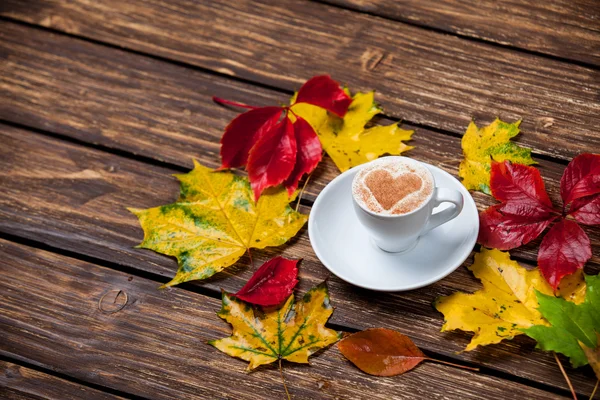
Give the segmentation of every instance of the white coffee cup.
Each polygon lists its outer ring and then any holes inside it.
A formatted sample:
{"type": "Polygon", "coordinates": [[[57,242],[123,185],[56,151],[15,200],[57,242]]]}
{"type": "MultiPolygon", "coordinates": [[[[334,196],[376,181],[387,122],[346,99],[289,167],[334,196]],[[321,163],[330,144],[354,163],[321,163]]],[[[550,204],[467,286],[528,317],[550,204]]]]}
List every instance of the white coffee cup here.
{"type": "MultiPolygon", "coordinates": [[[[391,215],[379,213],[369,210],[359,202],[353,193],[353,202],[355,211],[361,224],[365,227],[375,244],[384,251],[396,253],[410,250],[417,244],[419,237],[424,235],[433,229],[457,217],[462,210],[464,201],[463,196],[458,190],[453,189],[436,187],[433,175],[427,167],[428,165],[406,157],[396,156],[389,156],[362,165],[356,168],[370,168],[376,163],[386,162],[396,160],[401,163],[423,166],[433,183],[433,189],[427,198],[415,209],[407,213],[396,215],[391,215]],[[444,202],[452,203],[450,207],[433,214],[433,209],[444,202]]],[[[360,175],[360,171],[355,175],[354,180],[360,175]]]]}

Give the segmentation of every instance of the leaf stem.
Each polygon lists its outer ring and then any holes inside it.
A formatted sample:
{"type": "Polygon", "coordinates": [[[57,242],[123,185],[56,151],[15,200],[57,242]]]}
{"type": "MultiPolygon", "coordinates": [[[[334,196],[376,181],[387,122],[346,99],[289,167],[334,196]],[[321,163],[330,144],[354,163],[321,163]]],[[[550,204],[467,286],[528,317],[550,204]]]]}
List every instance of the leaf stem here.
{"type": "Polygon", "coordinates": [[[431,358],[425,358],[425,360],[451,366],[459,368],[478,372],[479,368],[474,367],[470,367],[458,364],[431,358]]]}
{"type": "Polygon", "coordinates": [[[590,396],[589,400],[592,400],[594,397],[598,388],[600,381],[600,379],[598,379],[593,390],[592,394],[590,396]]]}
{"type": "Polygon", "coordinates": [[[300,203],[302,198],[302,196],[304,193],[308,183],[312,175],[312,171],[307,177],[300,192],[298,196],[297,202],[295,207],[295,211],[298,212],[300,203]]]}
{"type": "Polygon", "coordinates": [[[577,396],[575,392],[571,382],[563,367],[561,362],[555,352],[553,352],[553,354],[556,360],[560,370],[564,377],[573,396],[573,400],[577,400],[577,396]]]}
{"type": "Polygon", "coordinates": [[[212,100],[215,102],[219,104],[225,105],[229,105],[237,107],[245,108],[250,109],[255,109],[258,107],[250,106],[245,104],[232,101],[219,98],[213,95],[212,100]]]}
{"type": "Polygon", "coordinates": [[[282,360],[283,359],[279,358],[279,369],[281,376],[282,381],[287,397],[288,400],[291,400],[291,397],[288,390],[283,372],[282,364],[282,360]]]}

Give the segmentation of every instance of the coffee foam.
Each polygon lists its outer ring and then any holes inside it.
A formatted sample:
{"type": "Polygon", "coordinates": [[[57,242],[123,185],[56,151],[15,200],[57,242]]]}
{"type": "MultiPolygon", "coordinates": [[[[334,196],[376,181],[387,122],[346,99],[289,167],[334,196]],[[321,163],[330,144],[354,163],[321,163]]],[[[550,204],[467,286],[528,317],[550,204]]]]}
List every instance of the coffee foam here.
{"type": "Polygon", "coordinates": [[[361,169],[354,178],[352,186],[352,194],[358,203],[366,209],[381,215],[400,215],[408,213],[422,206],[430,196],[434,188],[434,184],[431,174],[426,168],[416,161],[409,159],[399,160],[395,157],[388,160],[384,157],[361,169]],[[404,191],[405,196],[394,203],[395,199],[404,191]],[[379,201],[373,192],[376,191],[379,201]]]}

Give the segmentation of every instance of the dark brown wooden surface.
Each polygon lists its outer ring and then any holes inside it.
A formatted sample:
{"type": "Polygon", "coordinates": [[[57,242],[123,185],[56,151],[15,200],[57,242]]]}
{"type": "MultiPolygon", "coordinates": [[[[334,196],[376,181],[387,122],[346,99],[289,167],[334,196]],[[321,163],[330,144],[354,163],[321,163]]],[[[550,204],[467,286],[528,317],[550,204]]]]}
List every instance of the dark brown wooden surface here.
{"type": "Polygon", "coordinates": [[[30,400],[34,399],[45,400],[49,399],[56,400],[73,400],[77,399],[96,400],[113,400],[122,399],[122,397],[111,394],[47,374],[39,371],[6,361],[0,361],[0,398],[7,400],[30,400]]]}
{"type": "MultiPolygon", "coordinates": [[[[312,74],[329,73],[355,90],[375,90],[388,115],[376,120],[383,125],[404,117],[404,129],[416,129],[409,156],[440,166],[455,176],[461,158],[460,139],[471,117],[483,125],[498,116],[506,120],[524,119],[519,143],[532,148],[553,199],[558,202],[558,182],[568,159],[583,151],[600,152],[600,83],[597,10],[582,1],[532,4],[524,0],[485,2],[443,2],[324,0],[332,5],[306,1],[114,1],[3,0],[0,7],[0,121],[0,208],[0,236],[23,244],[0,241],[2,281],[0,292],[0,348],[5,370],[22,372],[0,376],[0,388],[11,398],[56,398],[62,384],[66,397],[218,398],[283,397],[277,370],[268,367],[246,375],[243,363],[204,345],[206,339],[227,335],[229,328],[215,316],[220,290],[238,291],[254,270],[247,258],[205,282],[188,283],[164,292],[156,289],[176,272],[175,260],[133,247],[143,236],[136,219],[125,207],[150,207],[174,201],[179,188],[170,174],[190,169],[192,156],[211,168],[219,165],[218,144],[224,125],[240,111],[212,104],[212,95],[257,105],[286,103],[290,93],[312,74]],[[126,308],[108,316],[97,310],[98,299],[115,288],[130,295],[126,308]],[[496,16],[497,8],[514,18],[496,16]]],[[[333,326],[346,331],[383,326],[408,334],[425,352],[445,359],[482,367],[478,375],[451,367],[425,365],[403,377],[380,379],[361,374],[333,348],[313,358],[313,367],[288,365],[286,370],[294,398],[552,398],[569,393],[552,355],[535,350],[534,342],[525,337],[461,354],[471,335],[439,332],[443,317],[430,306],[433,298],[459,290],[474,291],[481,286],[464,267],[432,286],[406,293],[384,294],[358,289],[330,275],[313,253],[305,229],[285,246],[255,253],[255,266],[277,254],[301,258],[299,293],[328,277],[334,306],[333,326]]],[[[319,192],[339,172],[326,156],[311,180],[300,211],[307,213],[319,192]]],[[[562,359],[577,391],[586,399],[596,381],[589,367],[574,370],[562,359]]],[[[600,271],[600,228],[586,228],[593,245],[593,257],[586,267],[588,274],[600,271]]],[[[539,240],[510,254],[529,267],[534,266],[539,240]]],[[[488,195],[472,194],[481,209],[494,202],[488,195]]]]}
{"type": "MultiPolygon", "coordinates": [[[[0,354],[19,357],[73,376],[80,380],[112,388],[129,394],[158,399],[189,398],[231,398],[240,399],[283,398],[284,394],[278,370],[272,366],[262,367],[254,373],[245,373],[246,363],[229,357],[213,349],[205,342],[229,335],[230,328],[215,315],[220,306],[220,300],[183,290],[156,291],[156,282],[51,253],[0,240],[0,249],[3,255],[2,273],[15,278],[0,281],[0,296],[3,306],[0,354]],[[108,314],[98,309],[99,300],[113,293],[123,298],[117,301],[125,306],[118,311],[108,314]]],[[[505,399],[540,398],[563,398],[516,382],[427,362],[419,367],[418,372],[395,378],[376,378],[362,373],[345,360],[335,346],[313,359],[310,366],[284,364],[285,375],[295,398],[309,399],[320,398],[387,399],[392,398],[469,399],[492,398],[502,390],[505,399]]]]}
{"type": "MultiPolygon", "coordinates": [[[[178,184],[170,175],[175,171],[150,165],[70,144],[18,129],[0,125],[0,140],[7,145],[0,158],[9,164],[0,164],[4,171],[14,166],[0,181],[3,191],[0,195],[0,232],[15,235],[112,263],[165,277],[161,282],[167,282],[176,270],[176,261],[149,251],[133,249],[143,235],[135,217],[126,210],[126,205],[142,208],[168,203],[176,200],[178,184]]],[[[437,296],[449,294],[456,290],[474,291],[481,287],[465,268],[461,268],[448,277],[429,287],[405,293],[387,294],[358,289],[333,276],[329,278],[331,295],[337,306],[332,322],[353,329],[381,326],[400,330],[411,336],[419,346],[434,352],[561,388],[566,388],[552,355],[534,350],[534,342],[524,337],[498,346],[485,347],[475,352],[457,354],[468,342],[469,335],[439,333],[442,316],[430,306],[437,296]]],[[[324,280],[329,275],[311,250],[306,229],[282,249],[270,249],[254,253],[256,265],[281,252],[288,257],[304,257],[300,272],[300,290],[304,291],[324,280]]],[[[238,291],[254,271],[245,257],[241,262],[209,280],[193,284],[212,290],[216,295],[222,287],[229,291],[238,291]]],[[[590,369],[568,370],[582,393],[591,393],[594,384],[590,369]]]]}
{"type": "Polygon", "coordinates": [[[377,90],[379,100],[390,116],[462,134],[471,119],[488,121],[497,116],[509,121],[523,119],[522,128],[529,133],[521,141],[540,153],[563,159],[569,159],[582,152],[600,148],[600,138],[596,127],[600,125],[600,71],[470,41],[371,16],[344,10],[324,4],[293,0],[189,2],[184,0],[154,1],[134,0],[130,1],[108,0],[90,2],[34,1],[6,0],[1,15],[123,47],[180,61],[219,73],[291,90],[297,89],[302,82],[315,74],[328,73],[355,90],[377,90]]]}
{"type": "Polygon", "coordinates": [[[557,0],[547,1],[525,0],[495,1],[463,0],[324,0],[325,2],[378,15],[396,20],[483,40],[559,57],[600,66],[600,3],[596,0],[557,0]]]}

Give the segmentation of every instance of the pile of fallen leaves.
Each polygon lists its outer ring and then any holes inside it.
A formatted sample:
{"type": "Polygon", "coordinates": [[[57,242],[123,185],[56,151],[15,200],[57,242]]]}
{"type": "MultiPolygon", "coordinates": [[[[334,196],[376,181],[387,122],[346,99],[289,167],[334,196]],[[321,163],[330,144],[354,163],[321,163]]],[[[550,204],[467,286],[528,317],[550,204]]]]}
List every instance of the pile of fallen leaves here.
{"type": "MultiPolygon", "coordinates": [[[[525,334],[536,340],[540,349],[558,352],[570,358],[574,367],[590,364],[600,378],[600,277],[585,275],[581,270],[591,255],[591,242],[580,225],[600,225],[600,154],[584,154],[575,158],[566,168],[561,181],[562,208],[554,208],[529,150],[509,141],[519,133],[520,122],[508,123],[498,120],[480,129],[472,121],[462,139],[464,158],[458,169],[465,187],[492,195],[500,202],[481,213],[479,242],[484,246],[468,268],[482,283],[483,288],[474,293],[457,293],[435,300],[435,307],[445,315],[442,331],[458,329],[475,333],[465,351],[525,334]],[[538,252],[538,269],[524,269],[504,251],[524,245],[540,236],[549,227],[538,252]]],[[[216,98],[215,102],[249,109],[229,122],[221,139],[221,167],[214,171],[194,161],[193,171],[175,176],[180,182],[180,198],[174,203],[144,210],[129,209],[138,217],[145,236],[139,247],[176,257],[180,268],[167,286],[210,277],[228,267],[252,250],[282,245],[297,234],[308,218],[290,205],[297,197],[300,180],[306,183],[326,152],[341,172],[385,154],[397,155],[412,148],[404,143],[414,134],[395,125],[370,126],[371,119],[383,110],[375,103],[373,92],[352,94],[328,76],[316,76],[307,81],[285,106],[256,107],[216,98]],[[243,167],[247,170],[247,178],[228,170],[243,167]]],[[[326,283],[313,287],[297,303],[292,292],[298,282],[298,261],[276,257],[263,264],[236,294],[222,292],[222,308],[217,314],[232,325],[232,336],[209,342],[219,350],[249,362],[248,369],[278,361],[308,363],[309,355],[342,339],[342,334],[324,326],[333,312],[326,283]]],[[[423,361],[447,362],[428,358],[409,338],[393,330],[375,328],[349,335],[337,344],[342,354],[364,372],[380,376],[398,375],[414,368],[423,361]]]]}

